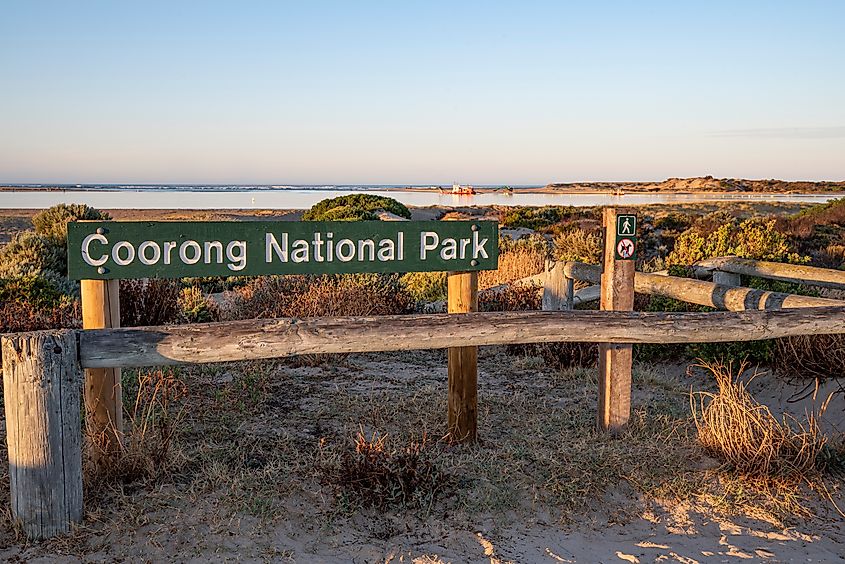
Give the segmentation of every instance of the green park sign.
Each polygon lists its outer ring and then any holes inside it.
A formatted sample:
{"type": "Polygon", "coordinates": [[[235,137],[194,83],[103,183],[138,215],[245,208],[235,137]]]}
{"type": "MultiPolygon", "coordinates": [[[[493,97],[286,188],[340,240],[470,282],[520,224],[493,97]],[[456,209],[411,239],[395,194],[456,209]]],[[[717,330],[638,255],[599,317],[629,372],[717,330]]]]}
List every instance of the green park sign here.
{"type": "Polygon", "coordinates": [[[419,221],[393,222],[371,221],[343,222],[216,221],[188,222],[150,221],[81,221],[68,223],[68,270],[71,279],[166,278],[287,274],[326,274],[372,272],[472,271],[497,269],[498,253],[498,224],[493,221],[419,221]]]}

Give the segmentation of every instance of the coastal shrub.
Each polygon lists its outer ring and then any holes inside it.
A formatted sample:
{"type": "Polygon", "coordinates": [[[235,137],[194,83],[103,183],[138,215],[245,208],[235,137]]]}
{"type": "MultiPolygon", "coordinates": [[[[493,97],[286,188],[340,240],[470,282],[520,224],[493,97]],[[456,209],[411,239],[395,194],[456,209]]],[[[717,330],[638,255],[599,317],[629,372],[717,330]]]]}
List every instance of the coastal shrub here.
{"type": "MultiPolygon", "coordinates": [[[[411,312],[415,302],[396,274],[348,274],[344,275],[298,275],[258,277],[246,285],[233,291],[222,307],[222,317],[226,319],[278,318],[300,318],[330,316],[365,316],[398,314],[411,312]]],[[[301,355],[293,361],[298,364],[315,365],[344,359],[346,354],[316,354],[312,355],[301,355]]]]}
{"type": "Polygon", "coordinates": [[[109,219],[109,215],[87,206],[60,204],[38,213],[33,217],[34,231],[27,231],[16,234],[8,244],[0,248],[0,278],[12,278],[39,274],[50,271],[62,276],[67,276],[67,222],[78,219],[109,219]]]}
{"type": "Polygon", "coordinates": [[[227,277],[213,276],[211,277],[188,277],[180,279],[183,287],[198,287],[206,294],[220,293],[231,290],[245,285],[253,278],[245,276],[231,276],[227,277]]]}
{"type": "Polygon", "coordinates": [[[412,440],[403,448],[390,448],[387,436],[374,433],[368,438],[360,430],[351,448],[344,449],[336,460],[320,463],[321,485],[330,489],[338,502],[347,507],[408,508],[429,509],[451,482],[451,478],[440,469],[436,459],[438,453],[425,435],[419,440],[412,440]]]}
{"type": "Polygon", "coordinates": [[[497,269],[495,271],[479,271],[479,288],[483,290],[495,286],[508,283],[544,272],[550,251],[549,243],[543,235],[536,234],[515,240],[505,237],[501,238],[497,269]]]}
{"type": "Polygon", "coordinates": [[[0,278],[11,278],[38,275],[43,272],[49,271],[63,275],[67,275],[67,254],[66,247],[50,237],[30,231],[17,233],[9,243],[0,249],[0,278]]]}
{"type": "Polygon", "coordinates": [[[670,212],[662,216],[655,218],[653,222],[653,227],[660,230],[676,232],[681,232],[691,227],[694,221],[690,215],[679,213],[670,212]]]}
{"type": "MultiPolygon", "coordinates": [[[[597,363],[598,353],[597,343],[563,342],[549,343],[524,344],[506,345],[505,350],[506,354],[513,356],[542,358],[546,366],[556,369],[593,366],[597,363]]],[[[540,310],[542,306],[542,293],[539,287],[530,285],[516,285],[512,284],[496,289],[489,289],[479,293],[479,311],[523,311],[540,310]]]]}
{"type": "Polygon", "coordinates": [[[597,264],[601,262],[602,252],[602,237],[600,232],[592,232],[578,228],[574,228],[558,233],[553,239],[553,257],[558,261],[577,261],[592,264],[597,264]]]}
{"type": "Polygon", "coordinates": [[[418,303],[428,303],[446,300],[448,296],[447,287],[447,280],[445,272],[412,272],[404,274],[399,279],[414,301],[418,303]]]}
{"type": "Polygon", "coordinates": [[[320,201],[303,214],[303,220],[310,221],[343,221],[373,220],[378,219],[374,212],[382,210],[410,220],[411,214],[407,207],[393,198],[368,194],[350,194],[320,201]]]}
{"type": "Polygon", "coordinates": [[[31,274],[13,278],[0,278],[0,303],[26,303],[39,310],[46,310],[62,306],[75,299],[75,287],[65,278],[51,271],[46,271],[38,275],[31,274]]]}
{"type": "MultiPolygon", "coordinates": [[[[635,359],[642,361],[654,361],[663,360],[678,361],[697,358],[709,362],[739,363],[743,362],[768,363],[773,359],[774,342],[770,340],[745,341],[713,343],[667,344],[635,344],[634,349],[635,359]]],[[[653,312],[715,312],[714,308],[693,304],[664,296],[635,294],[635,310],[653,312]]],[[[686,269],[677,266],[670,268],[670,274],[675,276],[684,275],[686,269]]]]}
{"type": "Polygon", "coordinates": [[[204,323],[218,321],[220,316],[219,309],[215,302],[206,294],[202,290],[199,286],[190,286],[181,289],[178,299],[179,315],[180,320],[189,323],[204,323]]]}
{"type": "Polygon", "coordinates": [[[51,239],[64,245],[67,239],[67,223],[71,221],[84,220],[107,220],[111,219],[109,214],[83,204],[58,204],[33,216],[32,220],[36,233],[51,239]]]}
{"type": "Polygon", "coordinates": [[[565,219],[573,217],[578,214],[577,208],[570,206],[545,206],[541,207],[517,207],[509,208],[500,214],[500,222],[503,227],[514,228],[526,228],[534,230],[538,230],[549,227],[565,219]]]}
{"type": "Polygon", "coordinates": [[[784,227],[790,233],[798,237],[806,238],[811,236],[820,228],[831,225],[841,226],[845,227],[845,198],[839,198],[804,209],[787,219],[784,223],[784,227]]]}
{"type": "Polygon", "coordinates": [[[775,228],[775,219],[752,218],[741,220],[722,214],[711,214],[677,237],[673,251],[667,256],[667,265],[691,265],[698,261],[709,258],[732,255],[744,258],[796,263],[805,262],[804,258],[793,252],[786,235],[775,228]]]}
{"type": "Polygon", "coordinates": [[[120,280],[120,310],[121,326],[127,327],[156,325],[160,325],[177,322],[180,312],[179,301],[181,286],[179,280],[159,279],[120,280]]]}
{"type": "Polygon", "coordinates": [[[60,328],[76,328],[81,327],[81,310],[79,301],[65,297],[54,306],[41,308],[27,301],[8,301],[0,299],[0,333],[22,332],[60,328]]]}
{"type": "Polygon", "coordinates": [[[479,311],[528,311],[541,309],[542,302],[540,289],[533,285],[526,285],[510,284],[499,288],[483,290],[479,294],[479,311]]]}
{"type": "Polygon", "coordinates": [[[231,319],[270,318],[285,317],[352,316],[383,315],[407,313],[413,307],[413,299],[396,274],[348,274],[344,275],[298,275],[257,277],[246,285],[233,291],[225,306],[224,317],[231,319]]]}

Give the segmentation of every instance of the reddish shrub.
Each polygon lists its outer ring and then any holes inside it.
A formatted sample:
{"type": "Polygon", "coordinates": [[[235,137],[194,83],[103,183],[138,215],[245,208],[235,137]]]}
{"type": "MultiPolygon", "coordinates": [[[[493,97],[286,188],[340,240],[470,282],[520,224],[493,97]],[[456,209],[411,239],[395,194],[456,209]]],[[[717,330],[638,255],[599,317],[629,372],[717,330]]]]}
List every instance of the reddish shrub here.
{"type": "Polygon", "coordinates": [[[39,308],[28,302],[17,301],[11,302],[0,303],[0,333],[23,332],[59,328],[76,328],[81,327],[81,313],[79,301],[68,301],[52,308],[39,308]]]}

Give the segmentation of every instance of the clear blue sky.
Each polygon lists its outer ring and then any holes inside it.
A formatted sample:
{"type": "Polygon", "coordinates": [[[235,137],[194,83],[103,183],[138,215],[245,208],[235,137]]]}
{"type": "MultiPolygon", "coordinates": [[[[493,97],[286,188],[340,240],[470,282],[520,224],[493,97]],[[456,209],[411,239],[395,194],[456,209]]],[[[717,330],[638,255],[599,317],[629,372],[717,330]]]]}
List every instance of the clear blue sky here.
{"type": "Polygon", "coordinates": [[[365,2],[179,2],[0,0],[0,182],[369,183],[539,183],[580,180],[648,180],[697,175],[797,179],[845,179],[845,1],[620,2],[365,2]]]}

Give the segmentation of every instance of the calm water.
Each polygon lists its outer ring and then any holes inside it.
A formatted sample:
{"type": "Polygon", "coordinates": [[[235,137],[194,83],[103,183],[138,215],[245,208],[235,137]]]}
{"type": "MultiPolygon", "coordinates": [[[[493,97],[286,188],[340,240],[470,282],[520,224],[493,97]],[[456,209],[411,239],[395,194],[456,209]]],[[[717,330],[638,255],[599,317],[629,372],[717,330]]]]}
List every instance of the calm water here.
{"type": "Polygon", "coordinates": [[[105,209],[306,209],[324,199],[352,193],[368,192],[391,197],[409,206],[454,206],[491,205],[534,206],[557,205],[587,206],[606,205],[637,205],[657,203],[685,203],[733,201],[744,202],[822,203],[843,195],[839,194],[665,194],[644,193],[619,195],[605,194],[545,194],[516,192],[511,195],[500,193],[481,194],[470,196],[457,196],[435,192],[416,192],[391,189],[332,188],[284,189],[251,188],[207,189],[172,188],[166,189],[125,187],[108,189],[31,191],[12,191],[0,192],[0,208],[42,209],[61,203],[82,203],[105,209]]]}

